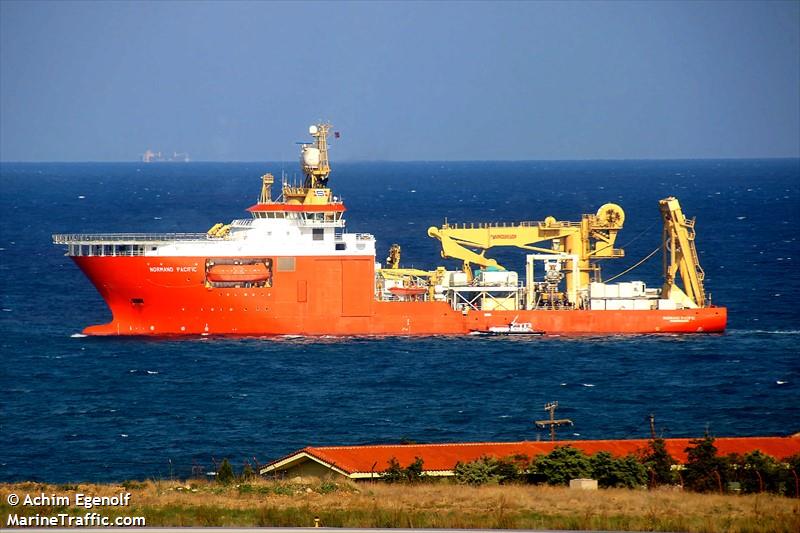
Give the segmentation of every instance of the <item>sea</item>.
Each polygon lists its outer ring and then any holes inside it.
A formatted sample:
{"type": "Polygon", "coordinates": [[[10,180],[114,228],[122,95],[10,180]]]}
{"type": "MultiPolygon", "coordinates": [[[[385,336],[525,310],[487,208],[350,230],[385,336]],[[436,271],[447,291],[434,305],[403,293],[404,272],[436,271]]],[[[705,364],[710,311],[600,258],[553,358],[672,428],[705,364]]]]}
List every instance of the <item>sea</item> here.
{"type": "MultiPolygon", "coordinates": [[[[265,463],[304,447],[414,442],[511,441],[549,439],[533,422],[547,417],[544,404],[558,401],[557,417],[572,419],[574,426],[558,428],[558,440],[649,438],[651,413],[659,436],[669,437],[788,435],[800,431],[800,160],[675,160],[463,162],[353,162],[336,164],[329,184],[347,205],[347,230],[375,234],[381,261],[392,243],[401,244],[403,265],[429,269],[441,264],[457,270],[457,261],[441,259],[437,242],[427,236],[427,227],[448,222],[513,222],[545,219],[575,220],[611,201],[625,208],[625,225],[617,240],[626,257],[602,264],[605,279],[639,262],[662,243],[658,200],[676,195],[688,216],[696,217],[697,247],[713,304],[728,307],[728,330],[722,334],[509,338],[439,337],[413,338],[326,337],[91,338],[79,335],[84,326],[107,322],[111,314],[93,287],[50,236],[55,233],[110,232],[198,232],[224,221],[248,216],[244,209],[256,202],[264,172],[297,180],[296,163],[2,163],[0,174],[0,481],[95,482],[186,477],[211,470],[225,457],[237,468],[265,463]]],[[[660,287],[663,262],[658,254],[624,277],[660,287]]],[[[496,248],[487,253],[507,267],[524,274],[525,251],[496,248]]]]}

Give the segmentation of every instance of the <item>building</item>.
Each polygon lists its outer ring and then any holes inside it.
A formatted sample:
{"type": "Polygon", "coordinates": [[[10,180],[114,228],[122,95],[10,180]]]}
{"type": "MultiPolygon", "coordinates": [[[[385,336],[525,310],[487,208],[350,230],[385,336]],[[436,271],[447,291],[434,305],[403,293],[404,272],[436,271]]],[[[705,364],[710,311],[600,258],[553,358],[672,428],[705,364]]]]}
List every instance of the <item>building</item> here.
{"type": "MultiPolygon", "coordinates": [[[[536,441],[493,443],[405,444],[327,447],[307,447],[260,467],[260,475],[283,477],[324,477],[331,476],[359,480],[378,479],[393,457],[404,468],[421,457],[425,476],[440,477],[453,476],[456,463],[473,461],[483,456],[502,458],[518,455],[524,455],[530,458],[549,453],[557,446],[571,446],[591,455],[601,451],[606,451],[617,457],[635,454],[648,447],[649,439],[628,440],[536,441]]],[[[719,455],[744,454],[758,450],[779,460],[800,453],[800,433],[787,437],[717,437],[714,442],[719,455]]],[[[665,439],[667,451],[680,463],[685,463],[687,459],[686,448],[691,447],[690,438],[665,439]]]]}

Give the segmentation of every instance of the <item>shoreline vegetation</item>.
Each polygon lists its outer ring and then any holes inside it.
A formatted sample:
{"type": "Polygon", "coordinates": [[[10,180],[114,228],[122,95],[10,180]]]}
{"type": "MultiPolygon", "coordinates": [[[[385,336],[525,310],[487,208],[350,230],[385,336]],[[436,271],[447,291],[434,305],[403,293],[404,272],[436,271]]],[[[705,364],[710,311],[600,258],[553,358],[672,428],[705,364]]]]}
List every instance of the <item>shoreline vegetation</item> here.
{"type": "Polygon", "coordinates": [[[356,482],[337,476],[276,479],[259,478],[248,462],[238,475],[227,459],[222,461],[212,479],[128,481],[120,484],[53,484],[29,482],[0,484],[0,528],[35,524],[20,522],[19,517],[81,516],[93,511],[108,517],[144,517],[148,527],[251,527],[270,526],[315,527],[476,528],[657,531],[786,533],[800,531],[800,454],[779,461],[756,450],[743,455],[718,456],[712,436],[692,441],[683,466],[668,454],[662,439],[654,439],[642,454],[616,457],[605,451],[589,456],[570,446],[557,447],[548,454],[532,459],[522,455],[505,458],[483,457],[469,463],[457,463],[450,479],[425,475],[422,457],[404,467],[393,457],[376,481],[356,482]],[[90,508],[79,504],[85,497],[117,497],[124,505],[90,508]],[[596,480],[600,490],[569,489],[568,482],[590,476],[596,480]],[[36,505],[26,505],[27,497],[42,496],[36,505]]]}
{"type": "Polygon", "coordinates": [[[145,516],[147,527],[243,527],[276,526],[313,527],[318,517],[320,526],[337,527],[472,528],[684,531],[708,533],[723,532],[794,532],[800,530],[800,499],[766,493],[752,494],[699,494],[665,486],[653,490],[614,488],[595,490],[573,490],[560,486],[513,484],[472,486],[444,480],[411,484],[375,482],[365,483],[299,478],[281,481],[256,478],[227,485],[207,480],[126,482],[121,484],[0,483],[0,513],[5,529],[10,513],[20,516],[55,516],[62,512],[79,517],[90,511],[80,506],[10,506],[7,501],[8,494],[68,496],[72,503],[77,493],[99,496],[117,496],[122,492],[131,494],[129,506],[97,507],[90,510],[112,518],[118,516],[145,516]]]}

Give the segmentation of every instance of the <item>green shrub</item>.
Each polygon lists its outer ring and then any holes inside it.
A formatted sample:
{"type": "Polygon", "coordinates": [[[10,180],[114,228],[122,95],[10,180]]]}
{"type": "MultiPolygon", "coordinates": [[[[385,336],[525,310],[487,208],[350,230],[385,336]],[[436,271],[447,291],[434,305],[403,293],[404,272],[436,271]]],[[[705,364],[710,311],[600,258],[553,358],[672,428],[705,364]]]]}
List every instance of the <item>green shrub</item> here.
{"type": "Polygon", "coordinates": [[[241,481],[249,481],[255,477],[255,473],[252,467],[249,462],[245,462],[242,471],[240,478],[241,481]]]}
{"type": "Polygon", "coordinates": [[[495,474],[496,462],[495,458],[484,456],[474,461],[466,463],[459,462],[455,465],[454,472],[455,478],[458,483],[473,485],[481,485],[489,483],[499,483],[499,477],[495,474]]]}
{"type": "Polygon", "coordinates": [[[405,470],[405,475],[408,482],[415,482],[419,481],[423,478],[424,474],[423,473],[424,463],[422,459],[416,456],[414,462],[409,465],[405,470]]]}
{"type": "Polygon", "coordinates": [[[524,466],[520,465],[523,464],[527,465],[527,457],[524,458],[524,463],[521,457],[511,457],[503,459],[498,459],[494,457],[484,456],[474,461],[466,463],[459,462],[455,466],[454,473],[457,482],[462,484],[479,485],[490,483],[496,483],[501,484],[511,482],[520,479],[524,466]]]}
{"type": "Polygon", "coordinates": [[[783,493],[788,496],[796,497],[800,497],[800,469],[800,454],[796,454],[785,459],[781,462],[783,467],[780,471],[779,478],[779,483],[784,489],[783,493]]]}
{"type": "Polygon", "coordinates": [[[324,480],[320,485],[318,491],[322,494],[327,494],[335,491],[339,488],[337,484],[330,480],[324,480]]]}
{"type": "Polygon", "coordinates": [[[277,495],[285,495],[283,496],[293,495],[297,492],[297,488],[290,484],[277,484],[272,487],[272,492],[277,495]]]}
{"type": "Polygon", "coordinates": [[[551,485],[567,485],[571,479],[586,478],[591,474],[591,466],[589,458],[581,451],[570,446],[558,446],[548,454],[538,457],[533,464],[534,480],[543,481],[551,485]]]}
{"type": "Polygon", "coordinates": [[[412,483],[422,480],[424,476],[423,471],[424,461],[420,458],[416,456],[414,462],[404,468],[399,463],[395,457],[391,457],[388,462],[388,468],[381,473],[381,479],[389,483],[397,483],[401,482],[412,483]]]}
{"type": "Polygon", "coordinates": [[[714,445],[714,437],[707,436],[703,438],[690,441],[694,446],[685,449],[688,457],[683,476],[685,488],[698,492],[721,492],[727,481],[727,475],[726,461],[717,456],[717,449],[714,445]]]}
{"type": "Polygon", "coordinates": [[[222,460],[222,462],[218,470],[216,478],[218,482],[222,484],[227,485],[233,482],[235,478],[233,470],[231,465],[227,458],[222,460]]]}
{"type": "Polygon", "coordinates": [[[648,472],[648,479],[651,488],[661,485],[667,485],[675,483],[675,474],[671,468],[678,463],[667,451],[665,439],[658,438],[650,441],[648,446],[640,460],[648,472]]]}
{"type": "Polygon", "coordinates": [[[608,452],[602,451],[594,455],[589,459],[591,470],[591,478],[598,480],[598,486],[605,488],[616,487],[634,488],[646,484],[647,478],[647,473],[645,467],[633,456],[628,456],[621,458],[615,458],[608,452]]]}
{"type": "Polygon", "coordinates": [[[738,482],[743,493],[758,493],[766,491],[780,493],[785,493],[787,489],[782,470],[787,470],[784,466],[777,462],[774,458],[757,450],[743,455],[731,454],[725,458],[730,470],[729,477],[731,481],[738,482]]]}

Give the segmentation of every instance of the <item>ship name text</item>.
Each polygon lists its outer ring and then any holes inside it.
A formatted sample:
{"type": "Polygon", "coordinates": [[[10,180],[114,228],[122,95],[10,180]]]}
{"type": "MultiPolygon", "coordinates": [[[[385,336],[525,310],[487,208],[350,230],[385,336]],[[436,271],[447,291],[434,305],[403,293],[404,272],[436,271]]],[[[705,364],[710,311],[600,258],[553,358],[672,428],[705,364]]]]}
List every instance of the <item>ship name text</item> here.
{"type": "Polygon", "coordinates": [[[197,272],[197,266],[179,266],[175,267],[171,266],[150,266],[149,269],[150,273],[178,272],[182,273],[197,272]]]}

